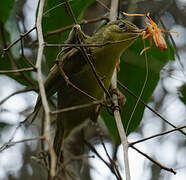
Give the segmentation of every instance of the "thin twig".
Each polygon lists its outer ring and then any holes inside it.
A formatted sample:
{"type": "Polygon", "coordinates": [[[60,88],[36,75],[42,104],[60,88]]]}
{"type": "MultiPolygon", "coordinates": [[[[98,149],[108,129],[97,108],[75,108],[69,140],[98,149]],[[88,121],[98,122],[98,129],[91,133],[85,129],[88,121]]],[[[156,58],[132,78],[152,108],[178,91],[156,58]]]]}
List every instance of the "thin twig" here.
{"type": "Polygon", "coordinates": [[[122,178],[118,169],[118,167],[115,162],[114,160],[113,162],[113,160],[110,156],[108,152],[104,143],[102,135],[101,137],[100,135],[101,143],[108,158],[110,162],[110,165],[112,169],[113,170],[115,175],[116,175],[117,179],[122,180],[122,178]]]}
{"type": "Polygon", "coordinates": [[[14,138],[17,131],[24,123],[24,121],[22,121],[22,123],[21,121],[15,129],[11,136],[11,138],[7,141],[9,142],[7,142],[3,145],[0,147],[0,152],[2,152],[5,148],[6,150],[7,145],[11,143],[14,138]]]}
{"type": "Polygon", "coordinates": [[[52,146],[52,142],[50,132],[51,127],[50,126],[50,111],[45,91],[43,80],[42,78],[41,65],[43,55],[44,45],[43,35],[42,30],[42,25],[41,27],[42,21],[42,17],[44,5],[45,0],[40,0],[38,12],[36,25],[37,29],[38,39],[39,44],[37,58],[36,64],[37,72],[38,72],[37,74],[39,86],[41,97],[42,102],[45,113],[45,121],[44,136],[47,142],[49,147],[49,151],[51,159],[51,163],[50,176],[53,178],[55,176],[56,164],[56,156],[54,150],[52,146]]]}
{"type": "MultiPolygon", "coordinates": [[[[21,41],[21,54],[24,59],[25,59],[26,63],[35,69],[35,67],[33,63],[25,56],[24,52],[23,39],[19,40],[21,41]]],[[[20,37],[24,35],[22,34],[20,34],[20,37]]]]}
{"type": "Polygon", "coordinates": [[[35,71],[35,68],[31,67],[30,68],[26,68],[11,70],[2,70],[1,69],[0,74],[6,74],[17,73],[22,72],[35,71]]]}
{"type": "Polygon", "coordinates": [[[11,148],[9,147],[16,145],[14,144],[22,143],[30,141],[40,140],[44,139],[44,136],[40,136],[40,137],[29,138],[21,140],[15,141],[11,141],[6,143],[2,146],[0,148],[0,152],[4,151],[6,149],[11,148]]]}
{"type": "Polygon", "coordinates": [[[78,24],[77,20],[73,12],[68,0],[65,0],[66,5],[65,3],[66,6],[68,11],[67,12],[69,13],[73,20],[75,24],[78,24]]]}
{"type": "MultiPolygon", "coordinates": [[[[0,23],[1,27],[1,32],[2,36],[3,44],[5,48],[3,51],[2,57],[3,56],[4,56],[7,51],[7,53],[9,58],[12,63],[13,64],[15,65],[17,69],[22,69],[15,59],[13,57],[10,51],[8,51],[9,49],[10,48],[15,44],[18,42],[19,42],[20,39],[19,39],[15,41],[10,45],[7,47],[6,38],[3,25],[4,24],[0,23]]],[[[31,78],[30,78],[23,72],[20,71],[21,74],[23,79],[24,79],[32,85],[34,86],[36,85],[31,78]]],[[[26,33],[25,32],[26,36],[29,32],[31,32],[32,29],[30,30],[26,33]]],[[[0,72],[4,73],[3,71],[0,72]]],[[[8,74],[10,72],[9,70],[8,74]]]]}
{"type": "MultiPolygon", "coordinates": [[[[47,10],[43,13],[43,17],[44,16],[55,9],[65,4],[67,2],[64,2],[60,3],[53,7],[47,10]]],[[[73,0],[68,0],[71,1],[73,0]]]]}
{"type": "MultiPolygon", "coordinates": [[[[74,24],[70,25],[51,31],[48,31],[45,35],[44,33],[44,38],[45,38],[55,35],[59,34],[65,31],[70,30],[74,27],[74,24]]],[[[101,17],[97,18],[94,18],[86,20],[83,20],[77,24],[81,25],[85,25],[91,23],[93,23],[104,20],[107,22],[109,21],[108,17],[101,17]]],[[[28,44],[31,45],[35,43],[39,41],[37,40],[33,40],[35,41],[32,41],[28,44]]]]}
{"type": "Polygon", "coordinates": [[[72,111],[79,109],[85,108],[97,105],[101,105],[107,108],[113,108],[109,105],[107,105],[107,103],[112,101],[114,99],[111,99],[107,98],[106,100],[102,100],[102,101],[99,100],[93,101],[90,103],[79,105],[69,107],[61,109],[60,109],[53,111],[49,112],[52,114],[56,114],[65,112],[72,111]]]}
{"type": "Polygon", "coordinates": [[[14,92],[2,100],[0,101],[0,105],[4,103],[6,101],[13,96],[18,94],[23,93],[34,90],[36,90],[36,88],[30,87],[26,87],[26,88],[19,90],[15,92],[14,92]]]}
{"type": "Polygon", "coordinates": [[[3,57],[5,53],[12,47],[17,43],[23,38],[29,34],[31,32],[36,29],[36,26],[35,26],[30,29],[30,30],[23,34],[16,40],[10,44],[7,48],[3,49],[3,57]]]}
{"type": "MultiPolygon", "coordinates": [[[[45,47],[104,47],[109,45],[116,44],[124,42],[134,40],[132,39],[136,39],[136,37],[132,37],[130,38],[118,41],[112,41],[100,44],[53,44],[45,43],[45,47]]],[[[136,33],[140,34],[139,33],[143,31],[139,30],[138,33],[136,30],[136,33]]]]}
{"type": "Polygon", "coordinates": [[[107,10],[108,10],[109,13],[110,11],[110,10],[104,3],[99,0],[96,0],[96,2],[97,2],[103,7],[107,10]]]}
{"type": "Polygon", "coordinates": [[[73,156],[71,155],[65,162],[61,163],[60,161],[58,162],[60,166],[59,167],[57,170],[56,175],[57,178],[58,174],[60,174],[60,173],[64,168],[66,174],[67,173],[72,179],[70,180],[74,180],[78,179],[76,178],[71,174],[73,173],[68,171],[70,170],[66,169],[65,170],[65,166],[68,166],[68,164],[72,163],[73,160],[77,160],[75,161],[89,158],[95,158],[95,157],[93,154],[92,156],[81,154],[83,155],[79,155],[73,156]]]}
{"type": "MultiPolygon", "coordinates": [[[[142,88],[136,102],[131,114],[131,115],[128,121],[126,129],[126,133],[127,133],[131,122],[137,107],[139,103],[139,101],[141,98],[145,89],[148,79],[149,70],[148,69],[148,63],[147,54],[145,50],[145,80],[144,80],[142,88]]],[[[144,49],[145,47],[145,41],[143,41],[144,43],[144,49]]]]}
{"type": "MultiPolygon", "coordinates": [[[[148,105],[141,99],[139,99],[140,104],[141,103],[155,114],[159,117],[165,122],[171,126],[175,128],[178,128],[176,126],[171,123],[160,114],[155,110],[148,105]]],[[[138,99],[138,98],[131,90],[121,83],[121,82],[117,81],[117,82],[119,85],[119,86],[125,90],[135,98],[138,99]]],[[[179,129],[178,131],[185,135],[186,135],[186,134],[183,130],[179,129]]]]}
{"type": "Polygon", "coordinates": [[[186,128],[186,126],[181,126],[183,127],[180,127],[167,131],[153,135],[146,138],[145,138],[132,142],[129,143],[129,146],[135,145],[135,144],[143,142],[147,140],[149,140],[156,137],[168,134],[172,132],[177,131],[181,129],[186,128]]]}
{"type": "Polygon", "coordinates": [[[155,164],[160,167],[160,168],[173,173],[173,174],[177,174],[176,173],[172,168],[169,168],[161,164],[145,153],[141,151],[135,147],[133,146],[129,146],[132,148],[136,150],[136,151],[144,156],[155,164]]]}
{"type": "Polygon", "coordinates": [[[101,104],[102,105],[103,105],[103,101],[93,101],[93,102],[86,104],[81,105],[73,106],[67,108],[59,109],[55,111],[52,111],[51,114],[56,114],[65,112],[72,111],[79,109],[81,109],[93,106],[101,104]]]}
{"type": "Polygon", "coordinates": [[[71,82],[64,72],[62,68],[59,63],[59,61],[56,61],[56,63],[60,72],[61,76],[63,77],[67,84],[71,86],[78,91],[91,99],[91,100],[96,101],[97,101],[97,99],[87,93],[79,88],[71,82]]]}
{"type": "MultiPolygon", "coordinates": [[[[75,25],[68,25],[70,26],[66,26],[52,31],[48,31],[44,36],[44,38],[51,37],[49,36],[55,35],[68,30],[73,29],[71,28],[75,25]]],[[[106,17],[100,17],[98,18],[94,18],[86,20],[82,20],[79,24],[78,22],[79,25],[83,25],[91,23],[94,23],[99,21],[106,20],[108,22],[109,19],[106,17]]]]}
{"type": "MultiPolygon", "coordinates": [[[[17,73],[21,73],[17,75],[21,76],[25,81],[26,81],[33,86],[36,87],[36,84],[33,79],[26,74],[25,75],[24,70],[17,73]]],[[[10,51],[7,51],[8,56],[12,64],[12,66],[17,68],[19,70],[23,68],[21,66],[18,62],[13,56],[10,51]]],[[[23,69],[25,69],[24,67],[23,69]]],[[[32,71],[31,69],[30,71],[32,71]]],[[[34,69],[33,71],[35,71],[34,69]]],[[[28,69],[29,71],[29,68],[28,69]]]]}
{"type": "Polygon", "coordinates": [[[95,153],[98,158],[107,166],[116,177],[118,180],[120,180],[122,179],[119,179],[119,178],[114,169],[113,166],[103,159],[101,155],[100,155],[92,144],[85,140],[84,139],[85,144],[89,147],[92,152],[95,153]]]}
{"type": "MultiPolygon", "coordinates": [[[[107,97],[111,98],[111,96],[107,89],[105,87],[103,82],[97,72],[92,62],[95,62],[94,61],[93,56],[89,56],[92,58],[92,61],[90,59],[87,53],[87,49],[84,47],[80,47],[80,49],[82,53],[82,54],[87,62],[90,66],[93,73],[99,85],[103,90],[107,96],[107,97]]],[[[81,45],[82,43],[79,37],[77,37],[78,41],[80,42],[77,42],[81,45]]],[[[78,28],[75,29],[79,30],[78,28]]]]}

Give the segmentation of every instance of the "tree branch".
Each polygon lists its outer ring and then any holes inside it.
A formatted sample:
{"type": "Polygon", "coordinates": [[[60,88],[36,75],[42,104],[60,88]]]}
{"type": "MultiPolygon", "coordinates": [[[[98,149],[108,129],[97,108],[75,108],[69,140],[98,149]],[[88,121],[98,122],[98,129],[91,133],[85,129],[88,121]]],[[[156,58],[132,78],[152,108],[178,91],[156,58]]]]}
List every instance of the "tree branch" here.
{"type": "Polygon", "coordinates": [[[168,131],[162,132],[164,133],[159,133],[146,138],[138,140],[139,141],[130,142],[129,145],[130,146],[134,145],[138,143],[140,143],[153,138],[164,135],[168,134],[175,131],[179,131],[181,129],[186,128],[186,126],[181,126],[183,127],[179,127],[168,131]]]}
{"type": "Polygon", "coordinates": [[[2,104],[10,98],[15,95],[18,94],[30,91],[35,90],[37,90],[35,88],[31,87],[26,87],[26,88],[19,90],[15,92],[14,92],[8,96],[4,98],[4,99],[0,101],[0,106],[2,104]]]}
{"type": "Polygon", "coordinates": [[[32,67],[28,68],[26,68],[11,70],[2,70],[1,69],[0,74],[5,74],[16,73],[23,72],[34,71],[36,70],[32,67]]]}
{"type": "Polygon", "coordinates": [[[39,136],[39,137],[30,138],[16,141],[10,141],[4,144],[0,147],[0,152],[4,151],[6,149],[11,148],[9,147],[16,145],[14,144],[22,143],[30,141],[41,140],[45,139],[44,138],[43,136],[39,136]]]}
{"type": "Polygon", "coordinates": [[[30,30],[25,33],[20,35],[20,37],[10,44],[7,48],[3,49],[3,57],[5,53],[12,47],[17,43],[23,38],[29,34],[31,32],[36,29],[35,25],[34,27],[30,29],[30,30]]]}
{"type": "Polygon", "coordinates": [[[40,0],[38,12],[36,25],[38,38],[39,45],[38,50],[36,65],[37,73],[38,71],[37,75],[39,86],[41,97],[42,102],[45,114],[45,123],[44,132],[44,136],[47,142],[49,147],[49,151],[51,159],[51,163],[50,176],[53,178],[55,176],[56,162],[56,157],[52,144],[50,132],[50,111],[46,95],[43,81],[42,77],[41,66],[42,59],[44,47],[44,43],[42,29],[42,17],[44,4],[45,0],[40,0]]]}
{"type": "MultiPolygon", "coordinates": [[[[114,108],[113,110],[114,116],[116,123],[119,134],[123,147],[124,165],[124,171],[126,174],[126,180],[130,180],[131,179],[130,176],[129,162],[128,155],[128,143],[127,138],[122,122],[120,112],[118,106],[118,102],[117,95],[115,94],[113,94],[113,104],[114,108]]],[[[116,20],[117,15],[118,11],[118,7],[119,1],[117,0],[112,0],[111,2],[110,19],[111,20],[116,20]]],[[[112,76],[111,89],[113,90],[117,88],[117,73],[116,69],[115,69],[113,77],[112,76]]]]}
{"type": "Polygon", "coordinates": [[[173,174],[177,174],[176,173],[172,168],[169,168],[161,164],[145,153],[141,151],[132,145],[131,147],[136,150],[136,151],[144,156],[155,164],[160,167],[160,168],[173,173],[173,174]]]}

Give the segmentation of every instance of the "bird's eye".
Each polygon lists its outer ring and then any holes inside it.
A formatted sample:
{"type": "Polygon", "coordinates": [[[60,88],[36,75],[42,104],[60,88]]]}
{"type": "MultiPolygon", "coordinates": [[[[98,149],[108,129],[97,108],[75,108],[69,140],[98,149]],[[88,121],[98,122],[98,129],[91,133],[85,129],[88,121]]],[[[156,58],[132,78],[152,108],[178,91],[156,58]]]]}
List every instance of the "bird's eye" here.
{"type": "Polygon", "coordinates": [[[121,28],[125,28],[126,26],[127,25],[123,22],[121,22],[117,25],[121,28]]]}

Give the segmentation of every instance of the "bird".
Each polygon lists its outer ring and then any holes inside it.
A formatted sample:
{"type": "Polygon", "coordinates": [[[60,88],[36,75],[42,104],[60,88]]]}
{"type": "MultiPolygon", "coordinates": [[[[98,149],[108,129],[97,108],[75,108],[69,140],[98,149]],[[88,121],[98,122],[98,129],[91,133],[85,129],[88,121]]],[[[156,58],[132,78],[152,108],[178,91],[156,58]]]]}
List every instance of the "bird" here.
{"type": "MultiPolygon", "coordinates": [[[[135,26],[132,22],[121,19],[112,21],[101,27],[94,35],[91,36],[85,35],[81,30],[78,38],[77,34],[78,26],[73,29],[70,34],[70,38],[66,41],[72,45],[80,43],[88,46],[83,48],[71,47],[63,48],[62,52],[60,53],[58,62],[51,69],[44,84],[47,97],[48,99],[57,92],[60,96],[61,101],[60,104],[60,108],[67,108],[69,107],[87,104],[93,102],[94,100],[84,94],[86,93],[95,99],[100,101],[104,99],[104,90],[98,81],[98,77],[99,77],[104,85],[105,91],[109,89],[115,68],[119,68],[120,57],[125,50],[137,40],[142,35],[142,31],[135,26]],[[72,87],[67,81],[67,80],[77,87],[77,88],[72,87]],[[87,54],[89,61],[86,59],[85,54],[87,54]],[[91,63],[95,71],[92,70],[91,63]],[[96,77],[95,72],[99,75],[96,77]],[[81,91],[77,90],[78,87],[81,91]]],[[[60,156],[60,154],[63,142],[67,140],[70,135],[85,124],[88,119],[96,121],[97,115],[98,105],[94,105],[89,107],[77,109],[72,111],[60,113],[60,118],[57,119],[56,133],[54,139],[54,149],[57,156],[60,156]]],[[[41,97],[39,94],[34,111],[36,115],[42,105],[41,101],[41,97]]]]}

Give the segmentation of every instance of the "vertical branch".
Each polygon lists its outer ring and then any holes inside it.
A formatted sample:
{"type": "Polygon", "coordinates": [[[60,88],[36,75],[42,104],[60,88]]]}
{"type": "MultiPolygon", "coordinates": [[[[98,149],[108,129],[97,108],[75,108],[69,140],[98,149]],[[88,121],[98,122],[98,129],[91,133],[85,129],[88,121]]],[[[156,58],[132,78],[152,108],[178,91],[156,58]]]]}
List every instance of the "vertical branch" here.
{"type": "Polygon", "coordinates": [[[41,66],[42,59],[44,47],[44,43],[42,29],[42,17],[44,4],[45,0],[40,0],[39,4],[39,8],[37,18],[36,24],[38,39],[39,46],[38,49],[37,60],[36,65],[38,82],[41,96],[43,106],[45,114],[45,123],[44,132],[44,136],[47,142],[49,147],[49,151],[51,158],[51,166],[50,173],[51,177],[54,177],[55,173],[56,158],[55,153],[53,149],[51,140],[50,131],[50,111],[46,95],[43,81],[42,77],[41,66]]]}
{"type": "MultiPolygon", "coordinates": [[[[114,109],[114,116],[117,126],[118,130],[122,145],[123,145],[123,149],[124,163],[124,167],[126,175],[126,180],[130,180],[130,171],[129,167],[128,150],[129,145],[128,143],[126,134],[124,129],[123,126],[120,113],[118,106],[118,102],[117,95],[115,94],[113,94],[113,103],[115,108],[114,109]]],[[[118,11],[119,0],[112,0],[111,2],[110,19],[111,20],[116,20],[117,15],[118,11]]],[[[113,90],[117,88],[117,72],[115,68],[114,74],[112,78],[111,87],[113,90]]]]}
{"type": "Polygon", "coordinates": [[[111,0],[111,4],[110,13],[109,19],[112,21],[116,20],[118,13],[119,0],[111,0]]]}

